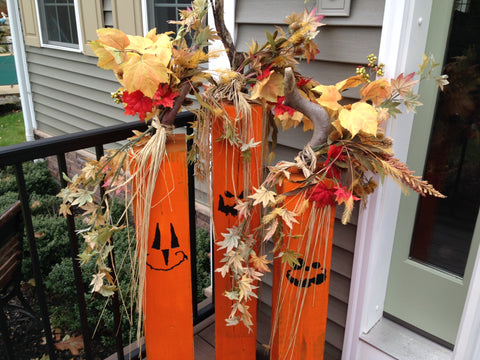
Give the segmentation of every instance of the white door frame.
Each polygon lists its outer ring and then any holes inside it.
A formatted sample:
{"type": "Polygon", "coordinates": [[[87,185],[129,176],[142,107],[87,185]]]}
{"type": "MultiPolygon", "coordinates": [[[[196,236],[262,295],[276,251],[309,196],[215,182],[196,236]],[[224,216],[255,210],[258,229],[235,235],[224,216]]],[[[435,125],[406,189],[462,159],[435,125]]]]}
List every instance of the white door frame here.
{"type": "MultiPolygon", "coordinates": [[[[376,193],[371,196],[365,209],[361,210],[358,223],[348,310],[342,357],[343,360],[360,360],[372,357],[372,352],[379,351],[360,342],[361,335],[369,332],[382,317],[395,231],[401,194],[400,188],[392,181],[386,180],[376,193]]],[[[427,39],[432,0],[386,0],[379,57],[380,61],[386,64],[386,77],[392,77],[402,73],[417,71],[417,64],[421,63],[427,39]]],[[[451,360],[480,359],[480,345],[478,341],[480,334],[480,263],[477,257],[457,338],[455,349],[451,360]]],[[[414,115],[405,113],[390,121],[387,132],[394,140],[394,151],[399,160],[406,161],[414,115]]]]}

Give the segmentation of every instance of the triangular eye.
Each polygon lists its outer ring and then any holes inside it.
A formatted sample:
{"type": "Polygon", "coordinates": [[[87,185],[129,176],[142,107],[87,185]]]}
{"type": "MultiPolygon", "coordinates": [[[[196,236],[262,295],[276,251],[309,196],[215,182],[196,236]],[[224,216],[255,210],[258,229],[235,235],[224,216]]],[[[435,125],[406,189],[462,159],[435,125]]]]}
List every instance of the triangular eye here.
{"type": "Polygon", "coordinates": [[[171,247],[172,249],[180,247],[179,246],[178,237],[176,236],[174,228],[172,224],[173,223],[170,223],[171,239],[171,247]]]}
{"type": "Polygon", "coordinates": [[[152,247],[153,249],[160,250],[161,242],[161,236],[159,228],[159,224],[157,222],[156,227],[154,241],[152,247]]]}

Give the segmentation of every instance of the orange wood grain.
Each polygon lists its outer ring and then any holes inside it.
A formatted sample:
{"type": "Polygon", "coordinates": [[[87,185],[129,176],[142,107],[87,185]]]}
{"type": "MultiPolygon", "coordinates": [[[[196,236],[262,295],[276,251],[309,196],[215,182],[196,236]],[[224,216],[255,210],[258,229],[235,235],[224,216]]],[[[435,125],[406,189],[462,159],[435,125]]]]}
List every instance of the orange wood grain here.
{"type": "Polygon", "coordinates": [[[167,141],[165,157],[158,174],[150,212],[145,292],[144,324],[147,359],[183,359],[187,360],[194,359],[193,340],[192,299],[191,283],[189,213],[186,144],[185,135],[181,134],[170,135],[167,141]]]}
{"type": "MultiPolygon", "coordinates": [[[[299,224],[293,224],[292,235],[302,234],[306,236],[296,237],[285,237],[286,247],[293,250],[302,255],[299,260],[303,266],[296,266],[292,269],[286,262],[282,264],[281,259],[276,256],[274,261],[273,280],[272,329],[271,359],[308,360],[322,360],[324,355],[324,348],[328,303],[328,295],[331,261],[332,242],[334,221],[334,207],[323,217],[319,216],[322,210],[313,208],[312,203],[299,219],[299,224]],[[312,230],[312,241],[308,245],[306,234],[312,230]],[[315,216],[314,222],[310,222],[310,216],[315,216]],[[318,214],[311,214],[317,210],[318,214]],[[323,272],[325,276],[321,281],[323,272]]],[[[301,174],[293,174],[289,181],[284,181],[283,187],[280,192],[287,192],[299,187],[293,182],[303,179],[301,174]]],[[[293,211],[297,202],[304,199],[304,194],[300,193],[286,197],[285,201],[287,210],[293,211]]]]}
{"type": "MultiPolygon", "coordinates": [[[[258,187],[260,183],[262,160],[261,146],[259,145],[253,149],[250,163],[244,161],[238,148],[232,146],[225,140],[217,141],[223,133],[222,120],[214,119],[212,134],[213,170],[212,179],[214,237],[215,241],[223,241],[222,233],[226,233],[228,228],[238,224],[238,217],[233,209],[235,202],[235,197],[241,198],[241,194],[246,192],[244,181],[244,168],[249,167],[250,177],[248,184],[248,188],[258,187]]],[[[232,302],[223,295],[225,291],[231,289],[231,280],[228,275],[224,278],[216,271],[214,276],[215,286],[215,347],[217,360],[251,360],[256,358],[256,311],[257,301],[253,298],[248,304],[253,317],[254,324],[251,332],[241,323],[235,326],[227,326],[225,320],[230,315],[232,302]]],[[[262,140],[262,108],[258,105],[252,105],[252,128],[255,143],[262,140]]],[[[220,262],[223,257],[223,251],[215,251],[214,258],[214,268],[217,269],[225,264],[220,262]]],[[[224,108],[231,118],[235,119],[235,108],[231,105],[225,105],[224,108]]],[[[257,227],[259,223],[259,216],[257,214],[252,216],[251,228],[257,227]]],[[[215,250],[219,247],[215,246],[215,250]]]]}

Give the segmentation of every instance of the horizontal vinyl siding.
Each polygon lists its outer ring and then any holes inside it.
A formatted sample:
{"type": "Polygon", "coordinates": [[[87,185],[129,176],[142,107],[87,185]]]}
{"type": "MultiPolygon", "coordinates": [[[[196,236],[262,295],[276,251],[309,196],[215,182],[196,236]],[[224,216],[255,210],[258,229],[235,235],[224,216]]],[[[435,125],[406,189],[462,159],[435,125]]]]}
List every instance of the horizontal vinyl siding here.
{"type": "MultiPolygon", "coordinates": [[[[355,69],[357,65],[366,63],[366,57],[371,53],[378,54],[384,10],[384,0],[352,0],[350,17],[326,17],[321,21],[327,25],[321,28],[316,40],[320,52],[311,63],[302,62],[297,69],[305,76],[310,77],[325,85],[332,85],[355,74],[355,69]]],[[[330,288],[325,353],[325,360],[340,359],[342,350],[349,296],[350,282],[353,262],[358,206],[354,212],[349,225],[342,225],[340,221],[343,211],[343,206],[338,206],[336,210],[330,282],[330,288]]],[[[237,29],[236,38],[237,48],[245,51],[252,38],[262,43],[266,40],[265,31],[273,33],[276,26],[285,26],[284,19],[293,12],[300,13],[306,7],[310,10],[318,3],[314,0],[306,4],[303,0],[242,0],[236,2],[236,23],[237,29]]],[[[292,160],[309,140],[312,132],[306,132],[300,127],[284,131],[279,130],[278,143],[275,149],[275,162],[283,160],[292,160]]],[[[267,306],[271,306],[271,275],[267,275],[262,285],[261,299],[267,306]]],[[[346,102],[352,102],[359,98],[358,88],[343,93],[346,102]]]]}
{"type": "Polygon", "coordinates": [[[98,68],[96,64],[96,58],[84,56],[80,54],[43,48],[27,47],[27,61],[30,75],[35,114],[39,130],[52,135],[58,135],[97,128],[105,126],[115,125],[125,122],[135,121],[135,117],[125,116],[121,106],[114,103],[109,94],[118,89],[119,85],[112,72],[98,68]]]}

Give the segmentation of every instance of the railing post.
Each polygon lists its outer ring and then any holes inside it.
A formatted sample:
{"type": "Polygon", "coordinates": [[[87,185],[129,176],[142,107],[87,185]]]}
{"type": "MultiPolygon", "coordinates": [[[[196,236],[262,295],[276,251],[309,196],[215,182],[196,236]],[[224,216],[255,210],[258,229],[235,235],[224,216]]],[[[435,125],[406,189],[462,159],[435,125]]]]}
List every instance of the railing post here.
{"type": "MultiPolygon", "coordinates": [[[[81,326],[84,344],[84,351],[87,360],[94,359],[92,348],[92,339],[88,325],[88,321],[87,314],[85,296],[85,290],[83,284],[82,274],[80,264],[78,260],[78,239],[75,233],[75,224],[73,215],[67,215],[67,223],[68,235],[71,248],[71,256],[72,260],[77,294],[77,298],[80,315],[81,326]]],[[[62,175],[63,173],[67,174],[67,169],[65,155],[64,153],[60,154],[57,154],[57,159],[58,163],[60,180],[63,188],[68,185],[62,175]]]]}
{"type": "MultiPolygon", "coordinates": [[[[198,308],[197,304],[198,300],[197,295],[197,263],[196,254],[197,250],[196,241],[196,224],[195,201],[195,188],[194,165],[189,162],[187,171],[188,187],[189,211],[190,244],[191,252],[191,271],[192,293],[192,302],[193,320],[197,319],[198,315],[198,308]]],[[[193,140],[190,136],[193,134],[193,130],[191,126],[187,125],[186,130],[187,136],[187,152],[190,152],[193,145],[193,140]]]]}
{"type": "Polygon", "coordinates": [[[43,281],[40,268],[40,263],[35,238],[33,225],[29,203],[29,196],[27,193],[25,180],[22,165],[20,162],[15,164],[17,182],[26,232],[29,245],[30,254],[32,262],[32,268],[34,273],[35,283],[43,326],[49,354],[51,360],[56,360],[55,348],[52,335],[48,309],[43,281]]]}

